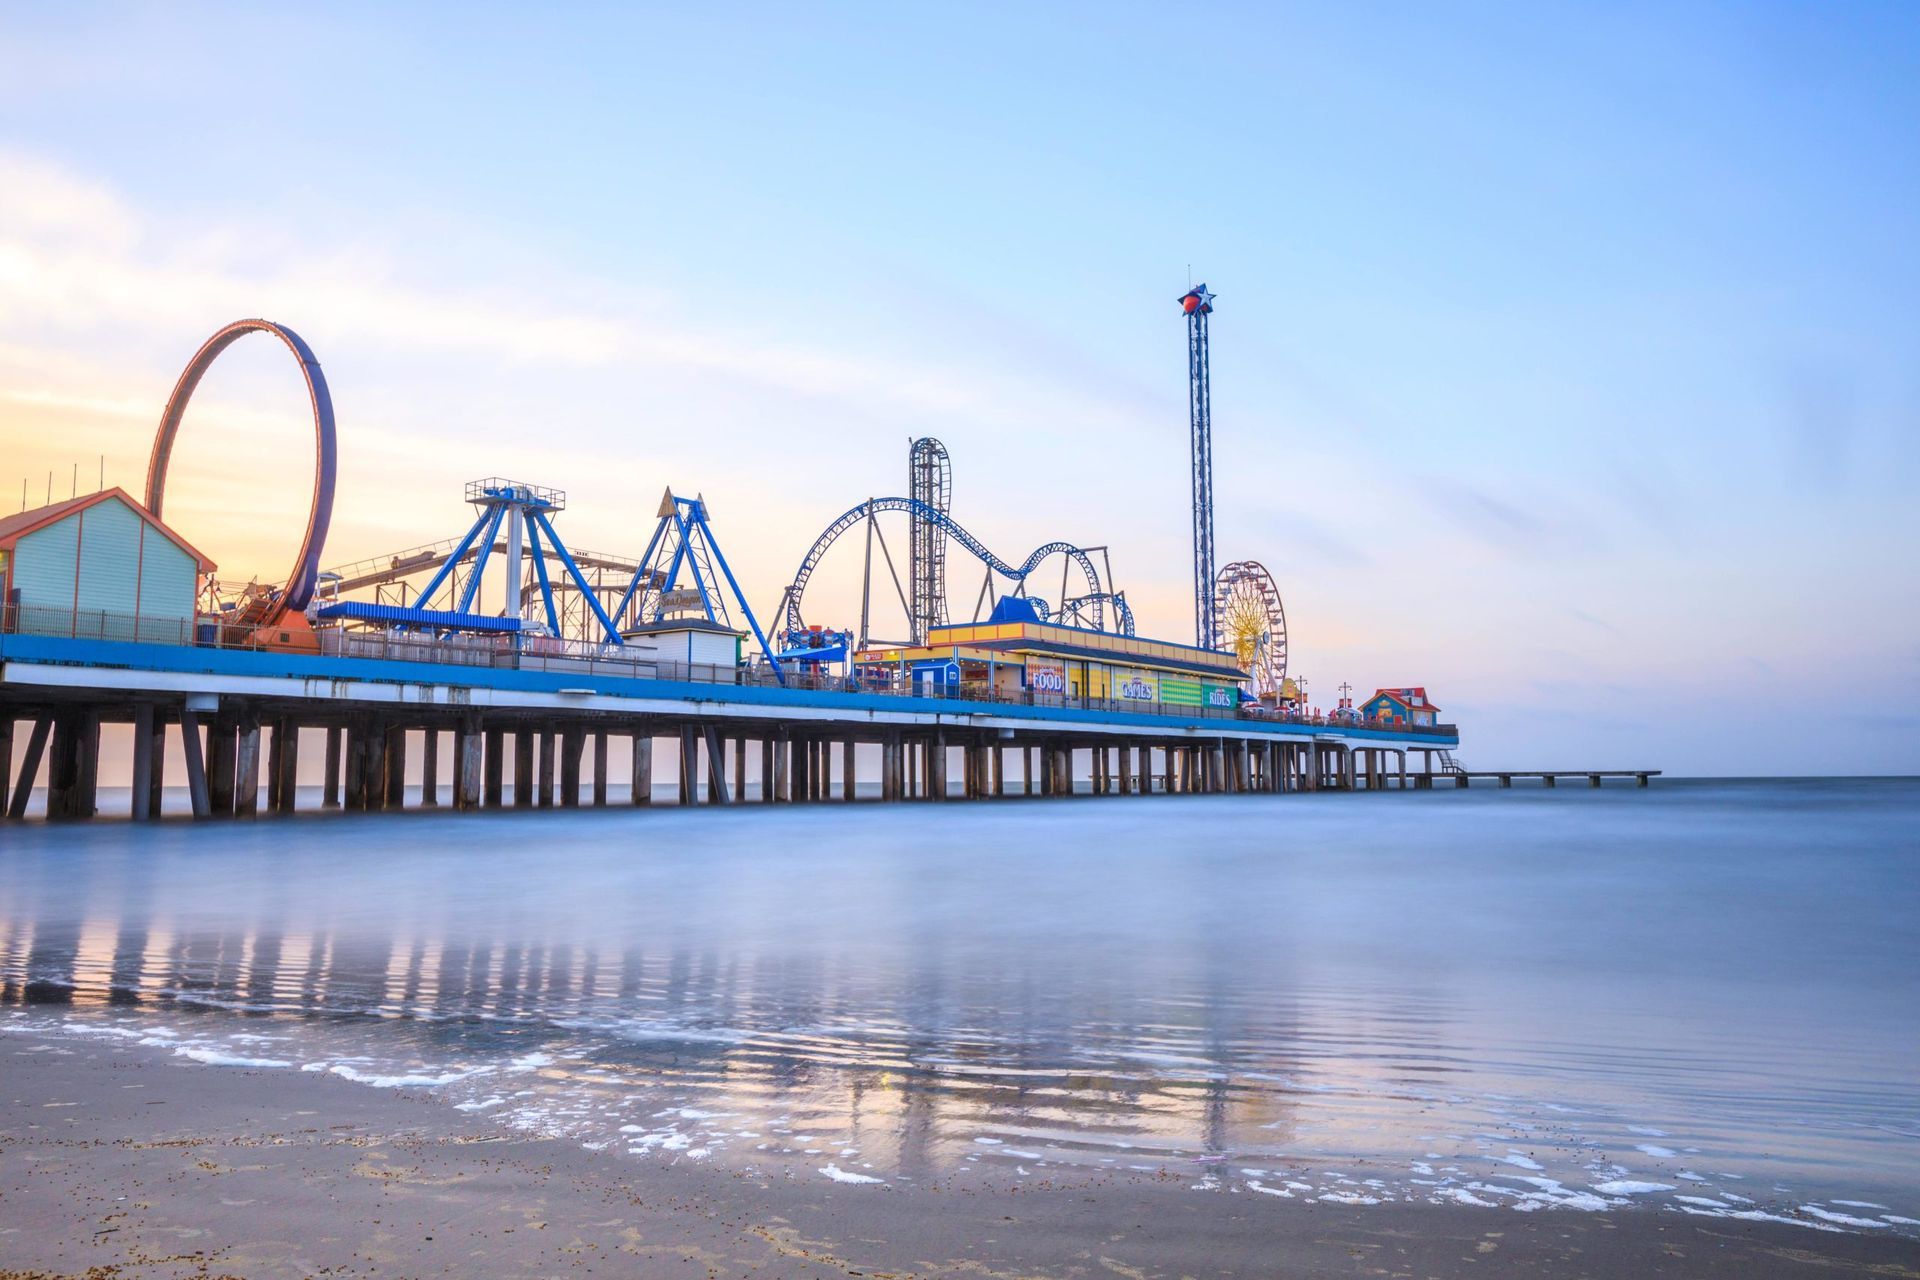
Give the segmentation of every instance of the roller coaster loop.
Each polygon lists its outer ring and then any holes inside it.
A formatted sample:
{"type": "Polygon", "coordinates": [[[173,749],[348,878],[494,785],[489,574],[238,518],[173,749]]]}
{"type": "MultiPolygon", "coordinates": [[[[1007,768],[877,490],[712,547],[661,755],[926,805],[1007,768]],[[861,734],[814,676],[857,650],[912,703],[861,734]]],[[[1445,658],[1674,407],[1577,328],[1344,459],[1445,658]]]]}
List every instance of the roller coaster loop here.
{"type": "Polygon", "coordinates": [[[208,368],[225,349],[250,332],[267,332],[282,341],[300,361],[312,405],[316,442],[313,495],[304,536],[285,586],[259,622],[270,627],[290,612],[304,610],[312,597],[318,574],[318,564],[329,526],[336,476],[336,448],[334,414],[329,390],[317,358],[303,339],[286,326],[262,319],[245,319],[228,324],[207,340],[184,369],[165,407],[151,455],[144,504],[156,518],[161,515],[170,454],[188,403],[208,368]]]}

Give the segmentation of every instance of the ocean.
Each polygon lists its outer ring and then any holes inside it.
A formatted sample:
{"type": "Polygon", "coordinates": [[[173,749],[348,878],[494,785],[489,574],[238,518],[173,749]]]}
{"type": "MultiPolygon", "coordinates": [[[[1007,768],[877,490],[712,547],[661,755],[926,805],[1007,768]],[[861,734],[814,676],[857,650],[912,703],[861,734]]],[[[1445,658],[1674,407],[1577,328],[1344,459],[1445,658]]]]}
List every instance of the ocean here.
{"type": "Polygon", "coordinates": [[[1920,783],[1903,780],[1666,781],[1630,787],[675,809],[307,816],[249,822],[0,827],[0,1028],[117,1039],[221,1070],[309,1071],[427,1093],[475,1117],[648,1161],[690,1161],[898,1188],[1057,1183],[1104,1171],[1152,1172],[1206,1191],[1361,1204],[1415,1200],[1590,1212],[1662,1211],[1920,1236],[1920,783]]]}

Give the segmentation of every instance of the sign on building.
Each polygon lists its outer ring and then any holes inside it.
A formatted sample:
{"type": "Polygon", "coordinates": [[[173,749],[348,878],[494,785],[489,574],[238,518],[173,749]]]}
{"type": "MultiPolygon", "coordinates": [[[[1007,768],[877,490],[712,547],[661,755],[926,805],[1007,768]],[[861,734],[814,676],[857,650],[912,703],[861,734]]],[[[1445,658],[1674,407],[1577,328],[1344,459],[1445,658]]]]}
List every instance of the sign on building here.
{"type": "Polygon", "coordinates": [[[1028,662],[1026,669],[1028,687],[1033,693],[1052,695],[1063,695],[1066,690],[1066,681],[1064,668],[1058,665],[1028,662]]]}

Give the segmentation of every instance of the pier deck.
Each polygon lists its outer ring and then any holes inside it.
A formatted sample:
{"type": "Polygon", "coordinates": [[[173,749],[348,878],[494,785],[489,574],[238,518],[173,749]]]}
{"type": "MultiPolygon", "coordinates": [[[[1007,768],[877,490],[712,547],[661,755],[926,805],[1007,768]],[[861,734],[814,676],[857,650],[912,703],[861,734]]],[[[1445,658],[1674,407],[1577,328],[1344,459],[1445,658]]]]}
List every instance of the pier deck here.
{"type": "Polygon", "coordinates": [[[1456,787],[1467,788],[1472,779],[1495,779],[1501,788],[1511,788],[1515,778],[1540,780],[1543,786],[1550,788],[1555,787],[1559,779],[1585,779],[1590,787],[1599,788],[1605,778],[1632,778],[1638,787],[1644,788],[1650,785],[1650,779],[1662,775],[1660,770],[1473,770],[1453,769],[1433,776],[1453,779],[1456,787]]]}
{"type": "Polygon", "coordinates": [[[321,751],[324,808],[393,809],[418,786],[421,805],[435,805],[448,782],[455,808],[608,804],[612,777],[625,773],[631,803],[652,803],[654,743],[666,738],[678,759],[672,794],[679,803],[854,799],[857,774],[878,775],[885,799],[1071,794],[1078,780],[1097,794],[1288,792],[1418,786],[1459,739],[1452,726],[1400,728],[1299,722],[1212,708],[1127,705],[1075,698],[1015,699],[792,687],[721,673],[588,660],[518,660],[499,666],[338,655],[318,655],[0,633],[0,812],[21,818],[44,762],[48,817],[89,817],[96,814],[102,725],[132,726],[129,817],[156,815],[170,732],[175,734],[196,816],[293,812],[299,799],[300,755],[321,751]]]}

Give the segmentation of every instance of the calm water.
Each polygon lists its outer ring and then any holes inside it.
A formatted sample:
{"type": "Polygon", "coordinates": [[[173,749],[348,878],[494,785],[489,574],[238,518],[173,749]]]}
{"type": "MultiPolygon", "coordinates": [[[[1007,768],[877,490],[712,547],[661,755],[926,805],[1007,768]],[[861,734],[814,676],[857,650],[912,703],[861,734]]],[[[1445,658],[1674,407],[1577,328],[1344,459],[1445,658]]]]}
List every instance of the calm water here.
{"type": "Polygon", "coordinates": [[[430,1088],[453,1106],[646,1160],[708,1162],[906,1187],[1166,1171],[1221,1192],[1351,1200],[1450,1200],[1602,1211],[1636,1204],[1717,1216],[1767,1214],[1852,1230],[1920,1231],[1920,783],[1814,781],[1531,791],[673,811],[311,818],[246,824],[0,828],[0,1026],[139,1040],[209,1065],[328,1071],[375,1086],[430,1088]]]}

